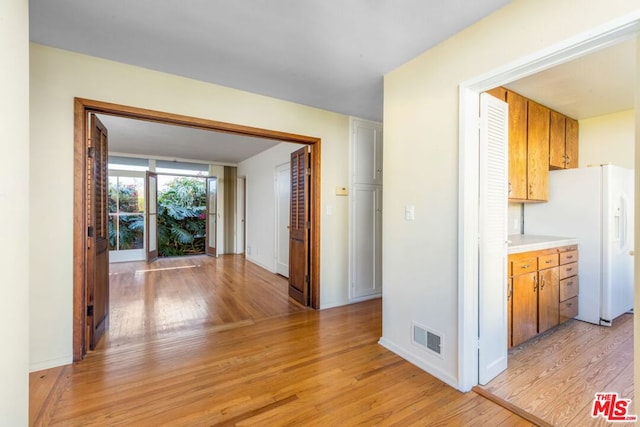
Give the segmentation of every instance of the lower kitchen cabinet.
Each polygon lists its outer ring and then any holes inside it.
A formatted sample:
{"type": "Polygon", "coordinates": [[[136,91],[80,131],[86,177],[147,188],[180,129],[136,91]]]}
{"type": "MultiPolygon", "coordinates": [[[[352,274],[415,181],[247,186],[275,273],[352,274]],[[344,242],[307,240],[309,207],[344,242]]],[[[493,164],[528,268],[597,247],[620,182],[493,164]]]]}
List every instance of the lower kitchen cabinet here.
{"type": "Polygon", "coordinates": [[[578,311],[578,252],[576,246],[565,246],[543,250],[509,255],[509,279],[507,300],[508,306],[508,339],[509,347],[518,345],[576,316],[578,311]]]}
{"type": "Polygon", "coordinates": [[[513,277],[513,285],[512,342],[514,346],[519,344],[537,335],[537,272],[533,272],[518,275],[513,277]]]}

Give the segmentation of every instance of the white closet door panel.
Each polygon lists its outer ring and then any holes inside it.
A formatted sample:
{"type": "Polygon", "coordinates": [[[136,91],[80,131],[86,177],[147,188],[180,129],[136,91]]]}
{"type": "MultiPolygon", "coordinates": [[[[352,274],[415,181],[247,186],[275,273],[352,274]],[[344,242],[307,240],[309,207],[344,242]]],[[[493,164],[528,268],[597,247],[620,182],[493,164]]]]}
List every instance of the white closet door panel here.
{"type": "Polygon", "coordinates": [[[357,120],[353,120],[353,151],[352,155],[353,161],[352,168],[354,184],[365,184],[382,185],[382,128],[379,124],[357,120]]]}
{"type": "Polygon", "coordinates": [[[354,220],[352,233],[353,249],[351,272],[352,298],[359,298],[381,293],[381,246],[380,242],[381,230],[381,202],[382,190],[375,186],[357,186],[352,190],[353,210],[353,216],[354,220]]]}
{"type": "Polygon", "coordinates": [[[486,94],[481,94],[480,123],[480,199],[479,222],[480,237],[479,248],[480,257],[479,264],[479,384],[486,384],[507,367],[507,302],[506,298],[507,286],[506,268],[507,264],[507,212],[508,186],[507,182],[508,162],[508,104],[486,94]]]}

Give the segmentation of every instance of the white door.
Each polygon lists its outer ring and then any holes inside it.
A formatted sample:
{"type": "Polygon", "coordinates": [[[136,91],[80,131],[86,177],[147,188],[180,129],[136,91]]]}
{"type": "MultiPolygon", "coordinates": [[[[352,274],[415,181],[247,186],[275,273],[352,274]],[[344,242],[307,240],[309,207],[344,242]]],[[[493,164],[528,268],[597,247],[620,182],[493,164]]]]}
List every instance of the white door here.
{"type": "Polygon", "coordinates": [[[277,197],[276,208],[276,273],[288,278],[289,276],[289,247],[290,205],[290,164],[287,163],[277,167],[276,174],[276,193],[277,197]]]}
{"type": "Polygon", "coordinates": [[[237,196],[236,200],[237,222],[236,227],[237,231],[236,238],[236,254],[244,254],[245,250],[245,244],[246,206],[245,204],[246,178],[237,178],[237,196]]]}
{"type": "Polygon", "coordinates": [[[379,185],[354,185],[352,192],[352,250],[350,272],[351,270],[351,299],[356,299],[375,296],[382,293],[381,269],[382,201],[382,189],[379,185]]]}
{"type": "Polygon", "coordinates": [[[351,119],[352,139],[351,138],[352,162],[352,184],[365,184],[382,185],[382,154],[383,150],[382,127],[381,123],[367,121],[359,119],[351,119]]]}
{"type": "Polygon", "coordinates": [[[479,212],[479,322],[479,383],[485,385],[507,367],[507,262],[507,208],[508,190],[507,179],[508,157],[508,104],[484,93],[480,97],[481,104],[480,113],[480,174],[479,197],[480,201],[479,212]]]}

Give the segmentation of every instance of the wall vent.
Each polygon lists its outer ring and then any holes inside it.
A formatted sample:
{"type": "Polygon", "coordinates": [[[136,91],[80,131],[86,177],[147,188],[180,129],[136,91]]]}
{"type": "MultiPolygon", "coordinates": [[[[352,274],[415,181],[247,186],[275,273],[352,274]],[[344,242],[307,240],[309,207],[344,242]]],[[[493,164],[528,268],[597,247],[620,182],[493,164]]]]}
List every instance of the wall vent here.
{"type": "Polygon", "coordinates": [[[416,345],[442,358],[442,351],[443,343],[442,334],[429,329],[417,323],[413,322],[412,338],[412,342],[416,345]]]}

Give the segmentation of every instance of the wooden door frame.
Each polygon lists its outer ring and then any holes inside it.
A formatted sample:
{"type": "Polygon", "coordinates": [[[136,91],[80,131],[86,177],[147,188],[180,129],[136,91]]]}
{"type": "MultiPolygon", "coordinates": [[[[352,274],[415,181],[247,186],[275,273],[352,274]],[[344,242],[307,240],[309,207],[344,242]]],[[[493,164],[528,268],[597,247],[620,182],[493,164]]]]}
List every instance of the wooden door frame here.
{"type": "Polygon", "coordinates": [[[317,310],[320,306],[320,232],[321,138],[306,136],[182,115],[75,97],[74,102],[74,171],[73,234],[73,361],[80,361],[86,353],[85,327],[86,323],[86,288],[85,273],[87,219],[86,210],[87,151],[88,113],[113,115],[123,117],[239,135],[255,137],[311,146],[311,181],[312,189],[310,202],[311,218],[310,253],[310,305],[317,310]]]}

